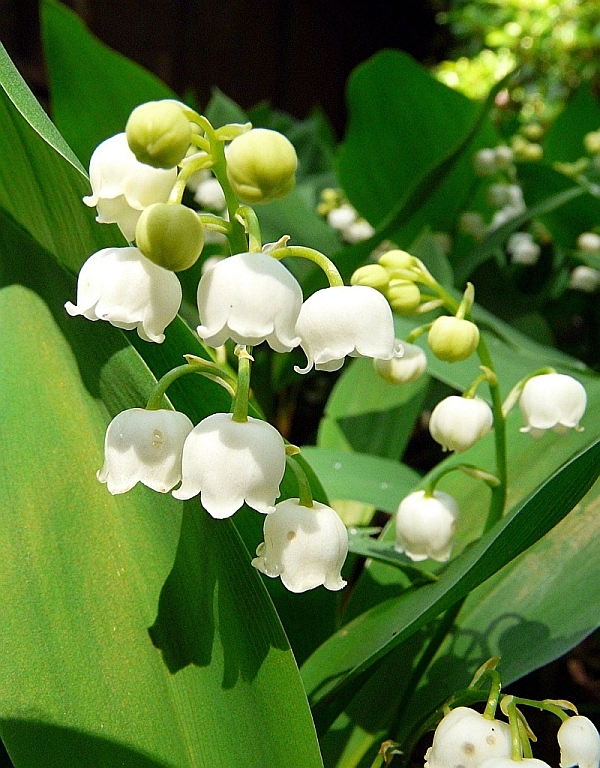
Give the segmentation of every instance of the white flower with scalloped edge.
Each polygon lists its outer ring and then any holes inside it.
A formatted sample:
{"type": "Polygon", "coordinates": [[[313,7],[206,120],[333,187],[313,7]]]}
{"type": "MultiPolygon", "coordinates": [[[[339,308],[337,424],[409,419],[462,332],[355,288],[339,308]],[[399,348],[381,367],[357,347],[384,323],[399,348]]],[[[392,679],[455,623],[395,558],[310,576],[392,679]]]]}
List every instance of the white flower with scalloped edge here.
{"type": "Polygon", "coordinates": [[[298,282],[285,266],[267,253],[241,253],[221,260],[203,274],[198,286],[197,297],[201,325],[196,329],[199,335],[209,346],[218,347],[230,338],[237,343],[254,346],[266,340],[270,347],[278,352],[288,352],[300,343],[300,338],[295,332],[295,326],[302,303],[302,291],[298,282]]]}
{"type": "Polygon", "coordinates": [[[106,484],[110,493],[119,494],[127,492],[139,482],[156,491],[163,493],[170,491],[181,479],[182,452],[185,439],[193,428],[193,424],[184,413],[168,410],[148,410],[141,408],[132,408],[119,413],[108,426],[105,438],[105,460],[102,469],[97,472],[98,481],[106,484]]]}
{"type": "Polygon", "coordinates": [[[286,500],[277,504],[274,513],[267,516],[264,522],[264,541],[258,547],[252,565],[267,576],[274,578],[279,576],[285,587],[292,592],[301,593],[323,585],[326,589],[334,591],[342,589],[346,584],[340,573],[348,552],[348,538],[345,525],[336,512],[328,506],[315,501],[312,508],[301,506],[298,498],[286,500]]]}
{"type": "Polygon", "coordinates": [[[523,758],[519,760],[514,760],[509,757],[496,757],[494,758],[490,758],[479,764],[477,768],[552,768],[549,764],[536,758],[523,758]]]}
{"type": "Polygon", "coordinates": [[[92,189],[92,194],[83,198],[83,202],[88,206],[97,208],[97,221],[101,223],[117,223],[126,239],[131,242],[134,238],[137,222],[143,210],[153,203],[166,203],[177,176],[177,167],[168,170],[154,168],[138,161],[129,147],[125,133],[120,133],[103,141],[94,151],[90,160],[89,172],[92,189]]]}
{"type": "Polygon", "coordinates": [[[342,367],[345,356],[378,358],[384,360],[390,360],[396,351],[393,318],[389,303],[380,292],[368,286],[355,285],[351,286],[336,286],[316,291],[302,305],[296,326],[296,332],[301,338],[300,343],[307,357],[307,364],[305,368],[294,367],[298,373],[306,373],[314,367],[319,370],[334,371],[342,367]]]}
{"type": "Polygon", "coordinates": [[[454,768],[458,766],[465,768],[479,768],[483,762],[492,759],[509,759],[511,754],[511,734],[509,725],[504,722],[487,718],[473,709],[465,707],[457,707],[442,719],[435,732],[432,746],[425,755],[425,768],[454,768]]]}
{"type": "Polygon", "coordinates": [[[600,736],[596,727],[588,717],[578,715],[570,717],[564,721],[559,729],[557,736],[561,751],[560,768],[571,768],[571,766],[579,766],[579,768],[598,768],[600,761],[600,736]]]}
{"type": "Polygon", "coordinates": [[[435,490],[433,496],[426,496],[424,489],[412,493],[403,499],[399,506],[396,516],[396,551],[403,552],[414,561],[422,561],[428,558],[441,562],[447,561],[450,556],[453,536],[459,515],[459,508],[454,498],[448,494],[435,490]]]}
{"type": "Polygon", "coordinates": [[[491,430],[493,423],[493,415],[490,406],[483,400],[479,398],[467,398],[453,395],[444,399],[437,404],[431,415],[429,423],[429,430],[434,440],[440,444],[445,451],[464,452],[470,448],[491,430]]]}
{"type": "Polygon", "coordinates": [[[551,373],[535,376],[527,381],[520,396],[519,405],[525,424],[520,431],[530,433],[535,440],[541,438],[547,430],[551,429],[558,434],[563,435],[573,428],[578,431],[582,430],[579,423],[585,411],[587,400],[586,391],[582,384],[572,377],[564,374],[551,373]]]}
{"type": "Polygon", "coordinates": [[[245,503],[262,513],[269,514],[275,511],[275,500],[280,494],[279,488],[285,469],[285,444],[279,432],[267,422],[250,417],[246,422],[234,422],[231,414],[217,413],[209,416],[199,423],[188,436],[184,444],[182,463],[182,485],[172,493],[175,498],[186,500],[200,493],[201,503],[210,515],[218,519],[230,517],[245,503]]]}
{"type": "Polygon", "coordinates": [[[81,315],[92,321],[105,320],[116,327],[128,330],[136,329],[142,340],[160,343],[165,340],[164,329],[173,321],[180,307],[182,296],[181,284],[175,274],[151,262],[135,247],[107,248],[95,253],[84,263],[79,274],[77,286],[77,305],[67,301],[64,308],[72,316],[81,315]]]}
{"type": "Polygon", "coordinates": [[[395,339],[396,351],[391,359],[384,360],[374,359],[374,367],[379,376],[393,384],[408,383],[418,380],[424,373],[427,367],[427,359],[424,351],[419,346],[395,339]]]}

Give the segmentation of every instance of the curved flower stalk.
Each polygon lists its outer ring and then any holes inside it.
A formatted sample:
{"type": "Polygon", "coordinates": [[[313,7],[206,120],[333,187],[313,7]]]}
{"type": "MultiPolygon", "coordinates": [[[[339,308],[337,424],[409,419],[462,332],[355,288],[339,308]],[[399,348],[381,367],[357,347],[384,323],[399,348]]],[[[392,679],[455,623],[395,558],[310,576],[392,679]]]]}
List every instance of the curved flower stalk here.
{"type": "Polygon", "coordinates": [[[244,422],[234,421],[231,414],[215,413],[201,421],[189,434],[183,447],[182,470],[182,485],[172,493],[175,498],[187,500],[200,493],[201,504],[212,516],[219,519],[230,517],[245,503],[266,515],[275,511],[275,500],[280,494],[279,488],[285,469],[285,445],[282,437],[276,429],[266,422],[250,417],[244,422]]]}
{"type": "Polygon", "coordinates": [[[348,538],[345,525],[335,511],[325,504],[314,502],[312,507],[303,506],[297,498],[283,501],[276,505],[274,513],[267,516],[264,523],[264,540],[258,547],[252,565],[267,576],[274,578],[279,576],[285,587],[292,592],[301,593],[323,585],[326,589],[334,591],[342,589],[346,584],[340,573],[348,552],[348,538]]]}
{"type": "Polygon", "coordinates": [[[432,746],[427,752],[425,758],[425,768],[454,768],[459,765],[465,768],[479,768],[487,760],[496,759],[509,760],[511,755],[511,732],[509,724],[485,716],[470,708],[458,706],[443,718],[436,729],[432,746]]]}
{"type": "Polygon", "coordinates": [[[164,329],[173,321],[180,307],[182,296],[181,286],[175,274],[151,262],[135,247],[106,248],[93,254],[84,264],[79,274],[77,288],[77,305],[67,301],[64,308],[72,316],[82,315],[92,321],[105,320],[116,327],[128,330],[136,329],[142,340],[160,343],[164,340],[164,329]]]}
{"type": "Polygon", "coordinates": [[[565,434],[571,429],[582,431],[579,422],[584,414],[587,402],[586,391],[582,384],[571,376],[555,373],[549,373],[532,377],[526,382],[520,397],[519,404],[525,425],[521,428],[521,432],[529,432],[534,439],[540,439],[549,428],[560,435],[565,434]]]}
{"type": "Polygon", "coordinates": [[[105,463],[97,473],[98,481],[106,483],[110,494],[120,494],[129,491],[139,482],[156,491],[163,493],[170,491],[181,479],[181,466],[184,441],[193,428],[193,424],[186,415],[177,411],[134,408],[119,413],[111,422],[107,430],[105,440],[105,463]]]}
{"type": "Polygon", "coordinates": [[[167,170],[154,168],[138,161],[129,147],[125,133],[121,133],[107,139],[97,147],[91,157],[89,169],[92,194],[83,198],[83,202],[90,207],[96,207],[98,212],[97,221],[101,223],[117,223],[128,242],[133,240],[138,219],[145,208],[154,203],[166,203],[177,176],[176,167],[167,170]]]}
{"type": "Polygon", "coordinates": [[[451,495],[435,490],[432,495],[426,495],[425,490],[410,493],[400,504],[396,516],[396,551],[403,552],[412,560],[418,562],[429,558],[441,562],[447,561],[450,557],[453,535],[459,515],[458,505],[451,495]]]}
{"type": "Polygon", "coordinates": [[[219,261],[202,276],[198,288],[198,306],[201,323],[197,330],[200,337],[210,346],[219,347],[230,338],[239,344],[254,346],[265,341],[277,352],[288,352],[299,344],[300,338],[295,331],[295,326],[302,303],[302,291],[299,284],[287,268],[276,259],[265,253],[241,253],[219,261]]]}
{"type": "Polygon", "coordinates": [[[295,367],[297,373],[306,373],[314,367],[318,370],[335,371],[342,367],[345,356],[376,358],[389,361],[396,350],[392,312],[386,299],[379,291],[367,286],[355,285],[351,286],[335,286],[314,292],[303,304],[296,325],[296,332],[301,338],[300,343],[307,357],[307,366],[302,369],[295,367]]]}

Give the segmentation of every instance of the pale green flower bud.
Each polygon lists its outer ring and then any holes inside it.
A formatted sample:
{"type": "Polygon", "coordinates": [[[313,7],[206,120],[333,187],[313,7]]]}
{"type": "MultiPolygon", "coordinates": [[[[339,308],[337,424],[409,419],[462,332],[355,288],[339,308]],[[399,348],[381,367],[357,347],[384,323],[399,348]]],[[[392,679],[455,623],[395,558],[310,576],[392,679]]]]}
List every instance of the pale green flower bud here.
{"type": "Polygon", "coordinates": [[[351,278],[351,285],[363,285],[371,287],[383,292],[389,286],[389,273],[385,268],[378,264],[369,264],[357,269],[353,274],[351,278]]]}
{"type": "Polygon", "coordinates": [[[596,154],[600,153],[600,130],[595,132],[591,132],[585,135],[584,140],[584,145],[587,152],[591,154],[596,154]]]}
{"type": "Polygon", "coordinates": [[[297,157],[294,147],[286,137],[276,131],[258,128],[249,131],[233,140],[227,149],[227,175],[234,192],[242,202],[253,204],[267,202],[285,197],[295,186],[295,173],[297,166],[297,157]]]}
{"type": "Polygon", "coordinates": [[[192,209],[180,204],[157,203],[146,208],[141,215],[136,228],[136,242],[139,249],[149,260],[166,269],[173,271],[181,271],[189,268],[196,262],[202,251],[204,243],[203,228],[198,216],[192,209]]]}
{"type": "Polygon", "coordinates": [[[394,312],[399,315],[405,316],[413,314],[419,306],[421,302],[421,296],[419,288],[415,283],[409,280],[394,279],[390,281],[389,286],[385,294],[394,312]]]}
{"type": "Polygon", "coordinates": [[[450,316],[441,316],[434,321],[428,333],[428,342],[432,351],[439,359],[449,362],[455,362],[468,359],[476,349],[479,341],[479,331],[477,326],[469,321],[450,316]]]}
{"type": "Polygon", "coordinates": [[[389,271],[392,271],[398,269],[402,270],[413,269],[415,265],[415,258],[407,252],[397,249],[395,249],[381,255],[378,260],[379,264],[389,271]]]}
{"type": "Polygon", "coordinates": [[[163,100],[144,103],[134,109],[129,118],[126,127],[127,140],[131,150],[139,161],[155,168],[167,169],[175,167],[185,157],[190,144],[192,133],[191,124],[185,115],[181,106],[174,101],[163,100]]]}

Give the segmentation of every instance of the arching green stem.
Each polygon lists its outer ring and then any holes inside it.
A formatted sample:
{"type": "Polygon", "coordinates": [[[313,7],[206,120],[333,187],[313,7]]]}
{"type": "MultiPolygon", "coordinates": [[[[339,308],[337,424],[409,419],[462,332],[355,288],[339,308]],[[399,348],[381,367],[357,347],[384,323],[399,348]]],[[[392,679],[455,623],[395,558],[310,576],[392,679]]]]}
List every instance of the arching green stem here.
{"type": "Polygon", "coordinates": [[[286,455],[286,462],[293,472],[297,481],[299,501],[300,506],[311,508],[314,506],[312,492],[307,476],[299,462],[290,455],[286,455]]]}
{"type": "Polygon", "coordinates": [[[193,356],[189,356],[188,362],[169,371],[158,381],[151,393],[146,406],[146,410],[159,410],[162,405],[162,399],[165,394],[168,387],[175,381],[182,376],[194,373],[200,374],[208,378],[226,389],[231,396],[235,397],[235,381],[216,364],[206,360],[193,356]]]}
{"type": "Polygon", "coordinates": [[[287,246],[283,248],[278,248],[270,252],[270,255],[277,259],[282,259],[288,257],[296,257],[306,259],[316,264],[322,269],[326,276],[331,287],[343,286],[344,282],[334,263],[323,254],[314,249],[302,246],[287,246]]]}
{"type": "Polygon", "coordinates": [[[492,678],[489,695],[483,715],[489,719],[495,719],[496,712],[500,697],[502,684],[501,683],[501,677],[497,670],[493,669],[486,672],[492,678]]]}

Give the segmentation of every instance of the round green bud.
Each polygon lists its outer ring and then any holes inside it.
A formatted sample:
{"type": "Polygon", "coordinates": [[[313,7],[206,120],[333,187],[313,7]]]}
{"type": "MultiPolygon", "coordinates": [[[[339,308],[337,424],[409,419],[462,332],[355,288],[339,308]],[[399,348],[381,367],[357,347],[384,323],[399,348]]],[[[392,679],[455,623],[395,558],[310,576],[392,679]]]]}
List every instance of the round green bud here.
{"type": "Polygon", "coordinates": [[[289,140],[279,132],[267,129],[257,128],[249,131],[236,138],[229,144],[226,154],[228,179],[237,197],[244,203],[253,204],[267,202],[285,197],[295,186],[295,173],[298,161],[295,149],[289,140]]]}
{"type": "Polygon", "coordinates": [[[129,118],[126,127],[126,134],[129,146],[139,161],[156,168],[167,169],[177,166],[186,155],[192,136],[192,128],[180,105],[173,101],[163,100],[144,103],[134,109],[129,118]]]}
{"type": "Polygon", "coordinates": [[[476,349],[479,341],[479,330],[476,324],[469,321],[451,316],[441,316],[434,321],[428,333],[428,343],[433,353],[440,359],[447,362],[455,362],[465,360],[471,356],[476,349]]]}
{"type": "Polygon", "coordinates": [[[392,279],[385,294],[394,313],[404,316],[410,315],[414,313],[421,303],[421,295],[419,287],[413,282],[409,280],[397,279],[392,279]]]}
{"type": "Polygon", "coordinates": [[[192,209],[180,204],[156,203],[145,209],[139,218],[136,229],[136,244],[140,251],[150,260],[159,266],[171,271],[181,271],[189,268],[196,262],[202,251],[204,243],[203,228],[198,216],[192,209]]]}
{"type": "Polygon", "coordinates": [[[405,270],[414,268],[415,264],[415,258],[407,252],[398,249],[394,249],[383,254],[378,260],[379,264],[389,271],[397,269],[405,270]]]}
{"type": "Polygon", "coordinates": [[[600,153],[600,130],[595,132],[591,132],[585,135],[584,140],[584,145],[587,152],[591,154],[596,154],[600,153]]]}
{"type": "Polygon", "coordinates": [[[357,269],[353,274],[351,278],[351,285],[362,285],[371,287],[383,292],[385,291],[389,284],[389,274],[387,270],[378,264],[368,264],[357,269]]]}

